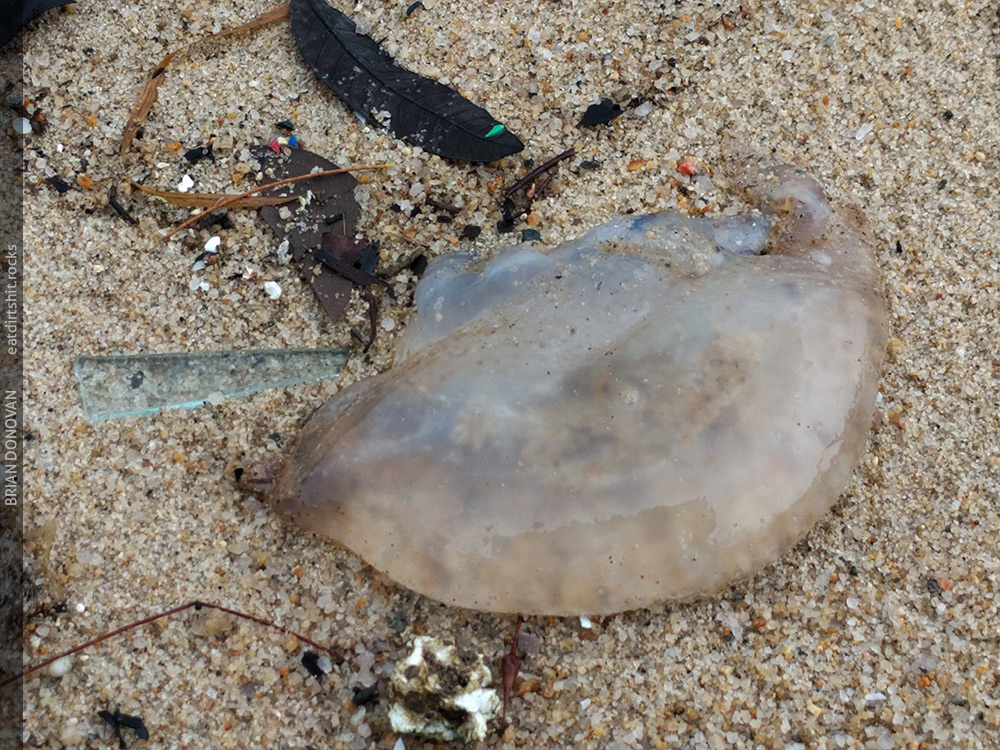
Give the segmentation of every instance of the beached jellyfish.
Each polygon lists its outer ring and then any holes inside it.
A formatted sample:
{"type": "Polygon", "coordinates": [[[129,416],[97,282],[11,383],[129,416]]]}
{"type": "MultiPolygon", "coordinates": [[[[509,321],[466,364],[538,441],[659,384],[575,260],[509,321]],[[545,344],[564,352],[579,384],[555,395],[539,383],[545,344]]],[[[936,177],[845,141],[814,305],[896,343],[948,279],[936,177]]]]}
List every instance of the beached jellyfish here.
{"type": "Polygon", "coordinates": [[[433,261],[416,290],[417,315],[404,334],[391,370],[351,386],[316,412],[305,425],[270,492],[274,508],[303,528],[334,538],[401,584],[443,602],[481,610],[543,614],[610,613],[715,592],[773,562],[812,528],[842,493],[865,449],[886,340],[887,315],[865,220],[858,210],[831,206],[814,180],[791,166],[760,170],[748,188],[763,211],[714,222],[668,213],[620,217],[552,250],[523,245],[499,249],[483,262],[462,253],[433,261]]]}

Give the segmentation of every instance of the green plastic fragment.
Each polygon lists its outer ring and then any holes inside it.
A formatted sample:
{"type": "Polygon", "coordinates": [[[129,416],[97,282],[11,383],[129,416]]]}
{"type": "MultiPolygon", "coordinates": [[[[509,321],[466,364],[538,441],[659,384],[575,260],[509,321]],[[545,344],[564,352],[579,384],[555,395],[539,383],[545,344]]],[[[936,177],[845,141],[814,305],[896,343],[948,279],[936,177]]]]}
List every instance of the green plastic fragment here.
{"type": "Polygon", "coordinates": [[[491,138],[496,136],[505,131],[504,125],[497,123],[490,130],[485,137],[487,138],[491,138]]]}
{"type": "Polygon", "coordinates": [[[99,422],[112,418],[150,416],[164,409],[193,408],[208,403],[217,404],[226,399],[247,396],[269,389],[312,382],[338,375],[348,357],[347,349],[250,350],[99,356],[77,356],[74,371],[79,384],[84,416],[89,422],[99,422]]]}

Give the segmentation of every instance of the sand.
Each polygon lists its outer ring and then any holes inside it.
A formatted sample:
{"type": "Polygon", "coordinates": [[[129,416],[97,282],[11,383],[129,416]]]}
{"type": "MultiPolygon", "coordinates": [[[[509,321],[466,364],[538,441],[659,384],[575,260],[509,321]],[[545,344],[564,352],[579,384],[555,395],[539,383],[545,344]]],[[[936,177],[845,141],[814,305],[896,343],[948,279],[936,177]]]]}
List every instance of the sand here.
{"type": "Polygon", "coordinates": [[[383,300],[378,343],[365,354],[348,330],[366,327],[367,305],[356,298],[342,321],[328,321],[292,267],[278,264],[274,236],[254,211],[231,211],[217,263],[194,272],[207,231],[165,243],[162,234],[189,214],[125,191],[130,179],[171,190],[188,174],[199,191],[224,190],[248,168],[240,152],[277,134],[274,122],[291,118],[305,146],[341,164],[392,163],[362,186],[360,232],[383,243],[383,266],[456,248],[490,249],[517,236],[497,234],[499,188],[572,145],[578,149],[517,229],[534,228],[548,245],[573,237],[617,212],[676,208],[718,214],[740,206],[726,185],[724,164],[735,153],[765,153],[809,167],[835,200],[860,205],[871,221],[891,313],[892,341],[868,452],[836,508],[786,558],[716,597],[606,617],[585,628],[577,619],[528,618],[525,661],[508,728],[482,744],[497,748],[987,748],[1000,746],[998,555],[1000,476],[1000,313],[1000,115],[997,6],[986,2],[724,3],[595,2],[427,2],[406,19],[406,4],[363,0],[348,10],[406,66],[450,84],[489,110],[527,144],[523,153],[490,166],[447,163],[362,124],[303,65],[287,24],[198,48],[171,66],[141,140],[122,158],[121,130],[146,76],[167,51],[268,10],[268,3],[149,2],[131,5],[85,0],[32,22],[24,35],[25,96],[46,113],[48,131],[25,138],[27,529],[39,588],[24,641],[28,664],[160,610],[199,598],[268,618],[341,652],[347,660],[320,683],[299,664],[304,645],[252,622],[193,609],[129,632],[74,657],[66,674],[33,673],[25,682],[25,747],[113,747],[99,709],[142,716],[153,748],[424,748],[435,744],[393,735],[387,720],[386,675],[418,632],[448,637],[497,663],[514,628],[510,619],[450,608],[399,588],[349,552],[285,525],[233,483],[232,468],[279,456],[307,414],[343,386],[387,367],[417,278],[405,269],[392,277],[398,300],[383,300]],[[342,378],[158,416],[90,424],[84,420],[72,368],[75,354],[354,346],[342,378]],[[581,113],[604,96],[620,101],[626,111],[609,126],[580,130],[581,113]],[[410,217],[389,207],[425,196],[462,207],[450,225],[426,209],[410,217]],[[233,139],[233,150],[191,166],[182,155],[216,136],[233,139]],[[103,203],[113,184],[139,222],[131,226],[103,203]],[[696,183],[676,169],[689,156],[712,181],[696,183]],[[381,697],[357,707],[351,689],[374,684],[381,697]],[[43,181],[54,175],[72,185],[63,195],[43,181]],[[475,241],[461,237],[465,224],[484,227],[475,241]],[[282,286],[277,300],[263,289],[270,280],[282,286]]]}

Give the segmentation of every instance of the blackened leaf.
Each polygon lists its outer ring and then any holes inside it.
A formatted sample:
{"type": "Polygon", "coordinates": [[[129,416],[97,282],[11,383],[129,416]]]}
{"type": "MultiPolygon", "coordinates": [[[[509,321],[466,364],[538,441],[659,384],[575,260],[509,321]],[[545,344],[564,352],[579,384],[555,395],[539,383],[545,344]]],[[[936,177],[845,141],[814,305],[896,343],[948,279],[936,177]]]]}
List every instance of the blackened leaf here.
{"type": "Polygon", "coordinates": [[[20,29],[36,16],[48,9],[64,5],[75,3],[76,0],[4,0],[0,5],[0,13],[5,20],[3,25],[0,29],[0,47],[6,45],[17,33],[20,29]],[[20,24],[16,21],[20,14],[20,24]]]}
{"type": "Polygon", "coordinates": [[[608,99],[602,99],[599,103],[591,105],[586,111],[579,124],[581,126],[589,126],[608,123],[618,117],[622,112],[622,108],[617,104],[608,99]]]}
{"type": "Polygon", "coordinates": [[[369,37],[357,32],[354,21],[321,0],[291,0],[291,26],[301,54],[320,79],[366,121],[382,122],[392,134],[445,158],[475,162],[492,162],[522,150],[523,144],[484,109],[473,104],[449,87],[400,67],[369,37]]]}
{"type": "MultiPolygon", "coordinates": [[[[344,173],[298,183],[302,195],[308,190],[313,195],[304,210],[296,213],[290,221],[281,220],[277,207],[269,206],[261,209],[260,214],[280,240],[288,239],[292,255],[327,314],[334,320],[339,319],[349,302],[353,284],[345,278],[320,264],[306,251],[320,246],[323,234],[331,228],[327,223],[328,217],[339,216],[339,220],[333,227],[347,237],[353,237],[359,209],[353,193],[358,181],[350,174],[344,173]]],[[[265,147],[257,152],[266,168],[273,170],[273,176],[277,179],[309,173],[318,170],[336,169],[335,165],[317,154],[301,149],[292,150],[289,156],[277,155],[265,147]]],[[[350,259],[352,263],[359,257],[362,244],[357,255],[350,259]]]]}

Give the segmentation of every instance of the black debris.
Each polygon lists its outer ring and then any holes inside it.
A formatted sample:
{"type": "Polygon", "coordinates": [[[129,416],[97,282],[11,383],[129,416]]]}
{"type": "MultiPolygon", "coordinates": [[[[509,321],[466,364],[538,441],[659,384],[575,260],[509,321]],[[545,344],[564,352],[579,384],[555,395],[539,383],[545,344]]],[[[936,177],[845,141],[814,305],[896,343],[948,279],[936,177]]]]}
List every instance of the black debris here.
{"type": "Polygon", "coordinates": [[[431,198],[427,198],[425,201],[426,204],[438,209],[446,211],[453,214],[457,214],[461,211],[460,207],[431,198]]]}
{"type": "Polygon", "coordinates": [[[127,748],[127,744],[122,731],[123,728],[132,730],[138,740],[149,740],[149,735],[148,731],[140,717],[124,714],[116,709],[113,713],[108,711],[102,710],[98,712],[99,717],[111,726],[115,736],[118,740],[120,750],[127,748]]]}
{"type": "Polygon", "coordinates": [[[108,199],[111,206],[125,221],[134,225],[139,223],[122,204],[117,199],[115,186],[112,186],[109,190],[108,199]]]}
{"type": "Polygon", "coordinates": [[[59,177],[57,176],[53,176],[46,178],[45,183],[56,190],[59,194],[63,194],[67,192],[71,189],[71,185],[59,177]]]}
{"type": "MultiPolygon", "coordinates": [[[[504,196],[510,196],[523,188],[528,187],[530,193],[529,198],[534,198],[538,190],[537,180],[552,169],[563,160],[570,158],[576,153],[574,148],[570,148],[543,163],[543,164],[533,169],[509,187],[505,189],[504,196]]],[[[534,163],[530,159],[529,163],[534,163]]],[[[525,166],[530,166],[527,162],[525,166]]]]}
{"type": "Polygon", "coordinates": [[[419,254],[412,262],[409,267],[416,276],[421,276],[428,266],[428,261],[425,255],[419,254]]]}
{"type": "Polygon", "coordinates": [[[200,221],[195,224],[197,229],[207,229],[217,227],[224,230],[232,229],[234,225],[229,217],[227,213],[209,213],[200,221]]]}
{"type": "Polygon", "coordinates": [[[276,127],[290,132],[294,131],[295,127],[293,122],[289,120],[282,120],[275,123],[276,127]]]}
{"type": "Polygon", "coordinates": [[[405,13],[407,17],[411,16],[417,9],[424,7],[423,3],[418,0],[417,1],[408,6],[405,13]]]}
{"type": "Polygon", "coordinates": [[[438,214],[436,218],[437,222],[444,224],[452,223],[453,217],[447,214],[438,214]]]}
{"type": "Polygon", "coordinates": [[[599,103],[590,105],[580,121],[579,126],[584,127],[609,123],[619,116],[622,112],[621,106],[608,99],[602,99],[599,103]]]}
{"type": "Polygon", "coordinates": [[[463,237],[472,240],[476,239],[481,233],[482,227],[478,225],[467,225],[463,228],[462,233],[463,237]]]}
{"type": "MultiPolygon", "coordinates": [[[[368,316],[370,327],[370,336],[368,341],[364,348],[365,353],[374,344],[377,334],[378,304],[374,296],[363,290],[362,295],[368,303],[368,316]]],[[[390,287],[389,292],[390,296],[394,296],[390,287]]]]}
{"type": "Polygon", "coordinates": [[[379,250],[378,243],[372,242],[367,245],[361,252],[357,265],[361,271],[367,274],[373,274],[379,259],[379,250]]]}
{"type": "Polygon", "coordinates": [[[373,685],[366,687],[355,687],[354,690],[353,701],[356,706],[362,706],[372,701],[378,697],[378,689],[377,685],[373,685]]]}
{"type": "Polygon", "coordinates": [[[327,672],[319,665],[319,661],[320,657],[314,652],[310,651],[305,651],[301,658],[301,662],[307,671],[318,680],[322,680],[326,676],[327,672]]]}
{"type": "Polygon", "coordinates": [[[390,627],[395,635],[399,636],[405,631],[409,624],[405,611],[401,610],[397,610],[393,615],[391,619],[390,627]]]}
{"type": "Polygon", "coordinates": [[[540,231],[528,228],[521,231],[520,236],[521,242],[527,242],[540,241],[541,239],[540,231]]]}
{"type": "Polygon", "coordinates": [[[934,594],[938,593],[941,590],[936,578],[932,577],[927,580],[926,587],[929,593],[934,594]]]}
{"type": "Polygon", "coordinates": [[[600,162],[590,160],[580,161],[579,167],[583,169],[589,170],[596,169],[600,167],[600,162]]]}
{"type": "Polygon", "coordinates": [[[395,298],[391,285],[385,280],[363,271],[352,263],[341,260],[337,258],[327,250],[321,248],[313,251],[313,257],[329,269],[357,286],[365,286],[371,284],[376,284],[385,287],[390,297],[395,298]]]}
{"type": "Polygon", "coordinates": [[[198,147],[187,151],[184,156],[185,159],[192,163],[196,163],[204,158],[208,158],[214,161],[214,156],[211,145],[204,147],[198,147]]]}

